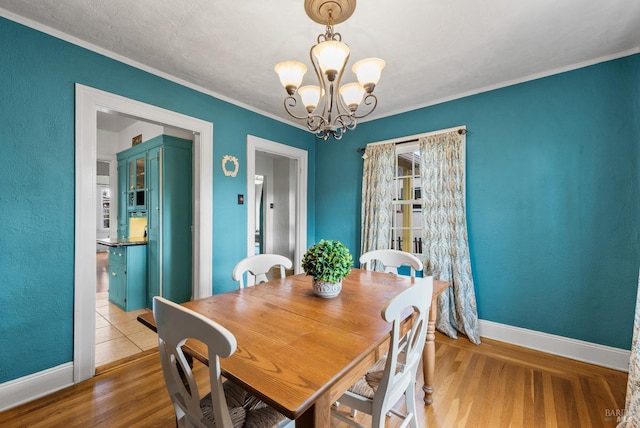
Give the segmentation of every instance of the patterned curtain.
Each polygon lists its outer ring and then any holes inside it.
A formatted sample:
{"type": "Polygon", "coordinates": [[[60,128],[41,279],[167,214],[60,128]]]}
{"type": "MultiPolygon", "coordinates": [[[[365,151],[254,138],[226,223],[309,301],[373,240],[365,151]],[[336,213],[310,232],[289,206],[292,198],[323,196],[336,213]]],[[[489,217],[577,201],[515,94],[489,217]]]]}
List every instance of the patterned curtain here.
{"type": "Polygon", "coordinates": [[[628,378],[626,396],[625,410],[621,422],[616,426],[620,428],[640,427],[640,342],[639,344],[640,334],[640,276],[639,278],[634,323],[628,378]]]}
{"type": "Polygon", "coordinates": [[[469,252],[465,211],[465,184],[464,155],[461,135],[456,131],[420,138],[420,162],[423,208],[423,253],[426,274],[447,282],[452,285],[438,297],[438,316],[436,328],[454,339],[458,331],[466,335],[472,343],[480,344],[476,303],[469,252]]]}
{"type": "MultiPolygon", "coordinates": [[[[362,192],[361,254],[373,250],[390,248],[390,235],[393,211],[392,204],[392,193],[395,168],[395,143],[366,146],[364,158],[362,192]]],[[[375,270],[379,268],[374,265],[375,270]]]]}

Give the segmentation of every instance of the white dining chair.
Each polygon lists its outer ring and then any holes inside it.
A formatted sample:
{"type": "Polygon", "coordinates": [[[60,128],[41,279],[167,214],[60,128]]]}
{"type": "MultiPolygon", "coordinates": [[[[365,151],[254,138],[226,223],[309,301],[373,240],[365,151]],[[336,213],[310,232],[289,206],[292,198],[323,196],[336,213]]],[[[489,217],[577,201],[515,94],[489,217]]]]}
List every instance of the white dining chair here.
{"type": "Polygon", "coordinates": [[[156,295],[153,299],[153,314],[157,327],[160,358],[165,381],[176,415],[177,427],[212,427],[235,428],[247,426],[272,427],[280,427],[292,422],[283,415],[230,381],[222,382],[219,358],[229,357],[235,352],[237,344],[234,335],[223,326],[205,317],[182,306],[156,295]],[[203,396],[194,377],[192,369],[182,347],[188,339],[197,339],[208,347],[209,373],[209,393],[203,396]]]}
{"type": "Polygon", "coordinates": [[[284,256],[276,254],[260,254],[248,257],[240,261],[234,268],[232,272],[232,279],[238,282],[240,290],[245,287],[244,280],[244,274],[247,273],[254,276],[254,284],[268,281],[266,274],[275,266],[279,266],[280,270],[280,276],[282,279],[285,275],[285,269],[291,269],[293,265],[291,260],[284,256]]]}
{"type": "MultiPolygon", "coordinates": [[[[346,392],[338,399],[339,403],[368,414],[372,416],[372,427],[381,428],[385,426],[387,415],[393,414],[404,419],[402,426],[418,427],[416,396],[416,376],[426,338],[427,326],[433,286],[433,277],[426,277],[427,282],[413,285],[392,298],[382,310],[382,319],[392,323],[391,337],[388,351],[385,357],[380,360],[346,392]],[[405,309],[412,308],[415,315],[410,329],[405,333],[401,334],[401,325],[406,317],[405,309]],[[407,411],[404,415],[392,407],[404,396],[407,411]]],[[[358,423],[337,410],[332,408],[332,416],[352,426],[361,427],[358,423]]]]}
{"type": "Polygon", "coordinates": [[[384,272],[398,274],[398,268],[401,266],[409,266],[411,270],[411,276],[415,277],[415,271],[422,271],[424,267],[423,263],[414,255],[404,251],[389,249],[382,249],[378,250],[372,250],[361,255],[359,260],[361,267],[363,266],[368,270],[374,270],[374,262],[377,261],[384,265],[384,272]]]}

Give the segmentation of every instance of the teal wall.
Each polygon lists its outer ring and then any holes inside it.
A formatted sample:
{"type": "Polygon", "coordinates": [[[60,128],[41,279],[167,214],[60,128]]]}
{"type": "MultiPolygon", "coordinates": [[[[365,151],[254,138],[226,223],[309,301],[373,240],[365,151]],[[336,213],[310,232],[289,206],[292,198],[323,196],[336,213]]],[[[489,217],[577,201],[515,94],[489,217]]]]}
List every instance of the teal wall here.
{"type": "Polygon", "coordinates": [[[471,258],[480,319],[630,350],[640,256],[639,234],[640,54],[624,58],[362,124],[338,142],[319,144],[316,155],[316,239],[339,239],[359,256],[362,159],[355,149],[368,143],[462,125],[467,125],[467,211],[471,258]]]}
{"type": "Polygon", "coordinates": [[[213,292],[221,292],[234,286],[231,282],[231,271],[236,262],[246,256],[246,205],[237,205],[237,194],[246,194],[246,134],[309,150],[309,156],[308,241],[314,241],[315,165],[315,139],[308,133],[179,85],[0,17],[0,151],[0,246],[3,250],[0,262],[0,383],[73,361],[74,241],[74,95],[74,84],[78,83],[213,122],[213,292]],[[237,156],[241,167],[236,178],[224,177],[219,160],[226,154],[237,156]]]}
{"type": "Polygon", "coordinates": [[[308,245],[320,239],[340,239],[359,256],[362,159],[355,149],[370,142],[467,124],[467,176],[469,236],[480,318],[629,350],[640,254],[638,240],[640,140],[640,56],[637,55],[363,124],[340,141],[316,142],[310,134],[107,58],[4,19],[0,17],[0,101],[0,204],[1,246],[0,271],[0,383],[41,371],[73,360],[74,167],[74,83],[79,83],[206,120],[214,123],[213,160],[213,292],[229,289],[232,266],[246,254],[246,206],[236,205],[236,194],[246,192],[246,134],[309,150],[308,245]],[[225,153],[238,157],[241,166],[237,178],[224,177],[218,163],[225,153]]]}

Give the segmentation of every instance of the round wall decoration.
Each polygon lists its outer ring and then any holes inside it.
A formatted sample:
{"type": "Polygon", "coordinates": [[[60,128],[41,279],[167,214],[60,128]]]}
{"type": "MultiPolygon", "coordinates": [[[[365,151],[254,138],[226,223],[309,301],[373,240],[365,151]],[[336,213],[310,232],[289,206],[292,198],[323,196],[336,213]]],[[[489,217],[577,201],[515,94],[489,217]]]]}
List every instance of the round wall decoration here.
{"type": "Polygon", "coordinates": [[[239,168],[239,163],[236,157],[229,155],[224,155],[222,159],[222,169],[224,173],[225,176],[229,176],[234,177],[236,176],[239,168]],[[228,170],[227,168],[227,164],[228,162],[232,162],[234,166],[233,170],[228,170]]]}

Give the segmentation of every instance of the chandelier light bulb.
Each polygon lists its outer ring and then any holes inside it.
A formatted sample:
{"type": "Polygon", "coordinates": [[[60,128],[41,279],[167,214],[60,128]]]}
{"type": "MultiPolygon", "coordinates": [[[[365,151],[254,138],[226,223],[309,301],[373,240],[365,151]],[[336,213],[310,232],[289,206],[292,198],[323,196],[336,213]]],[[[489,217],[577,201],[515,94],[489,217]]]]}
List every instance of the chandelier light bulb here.
{"type": "Polygon", "coordinates": [[[316,59],[322,72],[327,75],[328,81],[333,81],[338,73],[343,68],[350,53],[349,47],[344,43],[339,41],[332,40],[319,43],[312,48],[312,54],[316,59]]]}
{"type": "Polygon", "coordinates": [[[365,93],[365,91],[359,83],[353,82],[344,85],[340,88],[339,92],[342,98],[345,103],[349,108],[351,112],[355,112],[362,100],[365,93]]]}
{"type": "Polygon", "coordinates": [[[380,78],[382,70],[386,64],[384,60],[377,58],[367,58],[357,62],[353,65],[352,70],[356,75],[359,82],[367,93],[372,93],[380,78]]]}
{"type": "Polygon", "coordinates": [[[293,60],[281,62],[274,67],[275,72],[279,75],[281,83],[289,95],[293,95],[302,82],[303,77],[307,70],[307,67],[301,62],[293,60]]]}
{"type": "Polygon", "coordinates": [[[321,94],[321,87],[314,85],[306,85],[299,88],[298,92],[306,109],[310,114],[316,108],[319,102],[321,94]]]}

